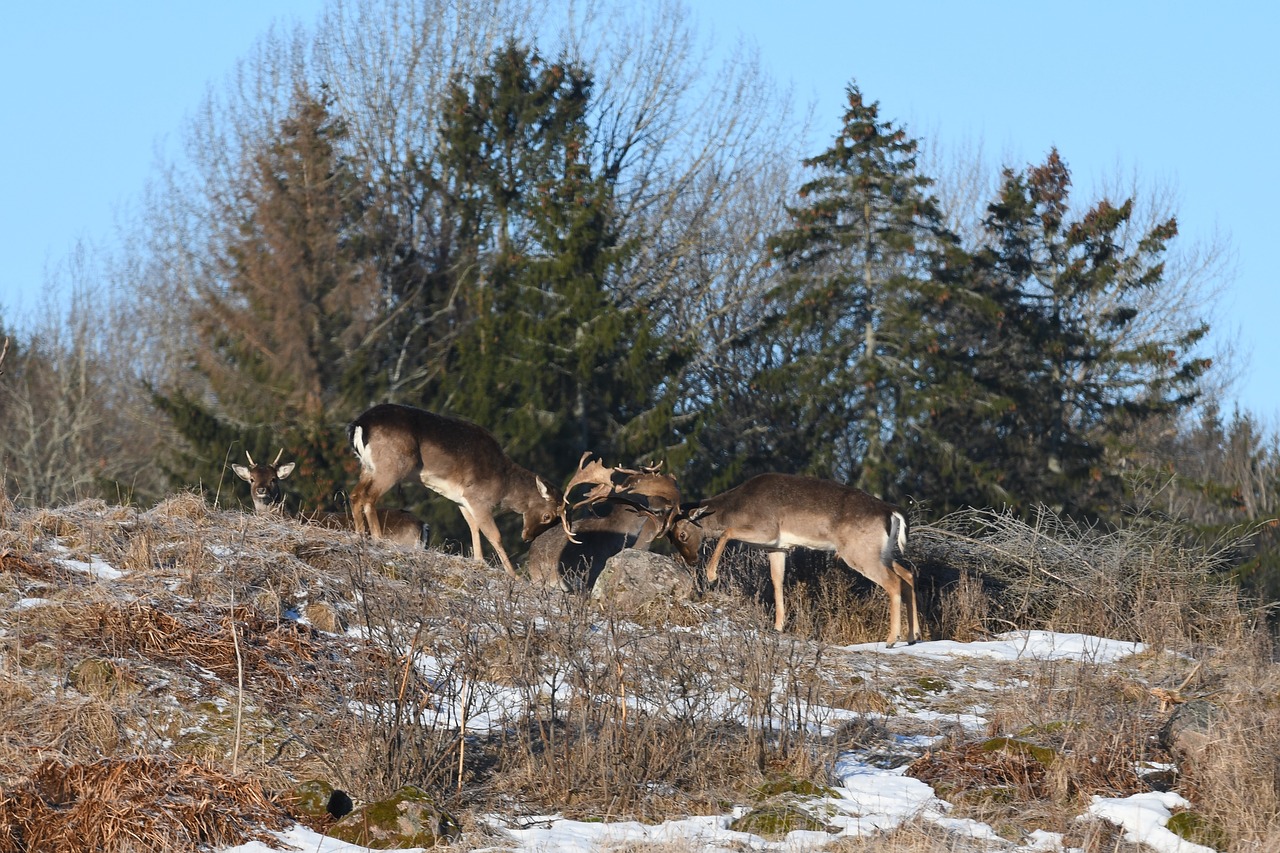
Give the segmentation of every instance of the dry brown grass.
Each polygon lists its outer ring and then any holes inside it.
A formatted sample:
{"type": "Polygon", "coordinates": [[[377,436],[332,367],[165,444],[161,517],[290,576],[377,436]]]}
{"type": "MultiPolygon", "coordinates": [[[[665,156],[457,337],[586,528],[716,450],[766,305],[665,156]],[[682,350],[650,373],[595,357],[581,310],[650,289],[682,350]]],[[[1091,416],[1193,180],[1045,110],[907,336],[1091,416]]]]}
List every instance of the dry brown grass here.
{"type": "MultiPolygon", "coordinates": [[[[183,493],[146,512],[89,502],[58,510],[4,510],[0,535],[0,825],[34,818],[34,795],[61,773],[83,785],[81,820],[99,820],[117,849],[142,848],[90,805],[108,788],[130,801],[160,800],[169,774],[179,803],[191,788],[253,781],[264,799],[298,781],[318,777],[369,801],[411,782],[446,799],[465,825],[480,826],[476,815],[557,812],[584,818],[662,818],[726,811],[769,780],[798,779],[826,785],[832,758],[846,749],[897,761],[894,734],[948,731],[893,716],[912,702],[930,702],[948,713],[984,704],[988,732],[952,731],[913,770],[956,803],[956,814],[986,821],[1011,840],[1036,827],[1062,832],[1088,852],[1126,848],[1104,824],[1075,822],[1091,795],[1141,791],[1135,761],[1166,758],[1156,737],[1171,711],[1159,691],[1214,702],[1224,710],[1214,744],[1174,782],[1208,820],[1229,830],[1232,850],[1266,850],[1280,814],[1280,682],[1268,643],[1236,592],[1213,576],[1213,559],[1162,530],[1123,535],[1000,518],[920,532],[923,614],[932,638],[977,639],[1012,627],[1066,629],[1139,640],[1180,654],[1151,653],[1114,666],[1026,663],[982,676],[1004,686],[978,694],[948,680],[960,666],[850,654],[840,646],[883,639],[888,615],[883,593],[844,570],[797,571],[786,592],[792,617],[785,634],[773,633],[767,569],[749,552],[735,556],[722,584],[684,612],[683,625],[645,623],[506,578],[502,571],[443,554],[378,548],[341,532],[209,508],[196,496],[183,493]],[[108,582],[68,568],[57,558],[96,556],[127,574],[108,582]],[[982,749],[991,737],[1012,738],[1052,752],[1048,765],[1016,746],[982,749]],[[832,708],[856,718],[823,735],[832,708]],[[137,789],[119,787],[126,766],[140,773],[137,789]],[[955,573],[923,576],[939,562],[955,573]]],[[[983,849],[918,820],[876,839],[838,839],[829,850],[927,853],[983,849]]],[[[226,832],[192,805],[164,819],[190,833],[226,832]]],[[[183,836],[156,829],[155,841],[181,849],[183,836]]],[[[10,832],[9,850],[37,849],[10,832]]]]}
{"type": "Polygon", "coordinates": [[[176,762],[147,756],[68,765],[50,759],[19,784],[0,790],[0,853],[53,850],[69,853],[102,853],[191,850],[198,845],[233,845],[256,839],[268,841],[267,830],[284,828],[291,821],[283,809],[273,803],[256,779],[229,776],[192,761],[176,762]]]}

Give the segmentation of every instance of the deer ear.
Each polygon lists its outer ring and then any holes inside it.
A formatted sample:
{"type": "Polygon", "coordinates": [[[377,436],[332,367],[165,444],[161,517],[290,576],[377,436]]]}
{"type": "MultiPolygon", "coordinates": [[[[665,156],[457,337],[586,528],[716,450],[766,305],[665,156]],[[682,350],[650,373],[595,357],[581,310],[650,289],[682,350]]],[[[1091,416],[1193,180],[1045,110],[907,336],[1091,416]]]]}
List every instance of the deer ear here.
{"type": "Polygon", "coordinates": [[[713,510],[706,506],[697,506],[689,512],[687,517],[691,521],[696,522],[700,519],[713,513],[713,510]]]}
{"type": "Polygon", "coordinates": [[[252,479],[248,468],[242,465],[234,464],[232,466],[234,472],[242,479],[248,481],[252,479]]]}
{"type": "Polygon", "coordinates": [[[544,500],[552,501],[552,496],[548,487],[541,477],[535,477],[537,487],[540,494],[544,500]]]}
{"type": "Polygon", "coordinates": [[[280,466],[277,470],[277,479],[285,479],[290,475],[296,466],[296,462],[291,462],[280,466]]]}

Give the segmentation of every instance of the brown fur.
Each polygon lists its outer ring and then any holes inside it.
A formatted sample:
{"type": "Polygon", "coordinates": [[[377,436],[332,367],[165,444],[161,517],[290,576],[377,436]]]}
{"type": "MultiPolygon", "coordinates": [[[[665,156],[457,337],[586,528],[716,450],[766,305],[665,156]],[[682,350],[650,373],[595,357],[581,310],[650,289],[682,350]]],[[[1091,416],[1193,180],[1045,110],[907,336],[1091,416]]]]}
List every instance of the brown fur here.
{"type": "Polygon", "coordinates": [[[553,527],[540,534],[530,546],[526,565],[532,581],[548,586],[558,586],[567,591],[589,589],[609,558],[627,547],[647,551],[662,527],[660,517],[633,504],[607,500],[590,508],[593,514],[576,520],[571,525],[572,540],[563,528],[553,527]]]}
{"type": "Polygon", "coordinates": [[[524,520],[523,538],[528,541],[560,519],[561,494],[531,472],[511,461],[490,432],[471,422],[399,404],[378,404],[360,415],[347,430],[361,463],[360,479],[350,497],[357,531],[380,535],[374,507],[383,494],[399,482],[415,476],[427,487],[457,503],[472,533],[473,557],[482,559],[480,536],[484,533],[509,575],[517,575],[503,547],[493,515],[496,508],[521,513],[524,520]]]}
{"type": "Polygon", "coordinates": [[[898,545],[893,539],[899,525],[902,542],[906,537],[906,517],[898,508],[860,490],[828,480],[782,474],[763,474],[685,510],[675,526],[672,537],[683,560],[696,566],[704,537],[719,540],[705,570],[708,582],[716,581],[718,566],[727,542],[734,540],[768,549],[776,612],[775,627],[780,631],[785,623],[783,584],[787,551],[796,546],[835,552],[840,559],[886,591],[890,598],[890,629],[885,643],[892,647],[901,632],[902,610],[907,610],[909,643],[918,641],[920,634],[913,575],[895,559],[898,545]]]}
{"type": "MultiPolygon", "coordinates": [[[[353,529],[353,518],[345,513],[320,511],[312,512],[292,512],[288,508],[279,482],[293,473],[295,462],[282,465],[253,464],[250,457],[251,467],[232,465],[233,471],[250,484],[255,510],[259,514],[276,514],[297,519],[331,529],[353,529]]],[[[400,509],[379,509],[378,513],[383,539],[411,547],[425,547],[427,534],[425,524],[413,514],[400,509]]]]}

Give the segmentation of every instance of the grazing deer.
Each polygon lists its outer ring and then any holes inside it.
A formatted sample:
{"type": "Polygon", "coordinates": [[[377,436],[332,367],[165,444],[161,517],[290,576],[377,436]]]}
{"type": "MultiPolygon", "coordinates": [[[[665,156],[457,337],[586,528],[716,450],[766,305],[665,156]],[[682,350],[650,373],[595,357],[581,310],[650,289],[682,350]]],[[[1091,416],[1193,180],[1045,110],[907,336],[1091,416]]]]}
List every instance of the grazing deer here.
{"type": "Polygon", "coordinates": [[[492,514],[497,507],[523,514],[523,539],[530,542],[542,531],[558,523],[561,515],[561,493],[528,470],[511,461],[492,434],[474,423],[402,405],[378,404],[360,415],[348,428],[348,436],[361,464],[360,479],[350,497],[357,531],[369,530],[376,538],[381,533],[374,509],[379,498],[394,485],[414,475],[427,487],[457,504],[472,533],[472,556],[482,560],[481,532],[488,540],[508,574],[516,577],[492,514]]]}
{"type": "Polygon", "coordinates": [[[704,537],[719,539],[706,567],[707,582],[714,582],[726,544],[733,540],[769,549],[770,571],[774,592],[776,629],[781,631],[785,622],[783,587],[787,551],[795,547],[834,552],[841,560],[886,591],[890,598],[890,628],[885,645],[892,647],[900,636],[904,599],[907,606],[909,644],[919,640],[920,632],[912,572],[896,561],[906,545],[908,525],[905,515],[897,508],[858,489],[827,480],[777,473],[760,475],[683,511],[671,536],[684,562],[696,566],[704,537]]]}
{"type": "MultiPolygon", "coordinates": [[[[294,513],[289,511],[280,485],[294,470],[296,463],[277,464],[283,452],[282,448],[271,465],[254,463],[250,454],[246,451],[249,467],[236,464],[232,466],[234,473],[249,483],[256,514],[275,514],[298,519],[333,529],[352,529],[352,518],[345,513],[330,512],[294,513]]],[[[427,526],[414,515],[404,510],[378,510],[384,539],[410,547],[424,547],[428,538],[427,526]]]]}

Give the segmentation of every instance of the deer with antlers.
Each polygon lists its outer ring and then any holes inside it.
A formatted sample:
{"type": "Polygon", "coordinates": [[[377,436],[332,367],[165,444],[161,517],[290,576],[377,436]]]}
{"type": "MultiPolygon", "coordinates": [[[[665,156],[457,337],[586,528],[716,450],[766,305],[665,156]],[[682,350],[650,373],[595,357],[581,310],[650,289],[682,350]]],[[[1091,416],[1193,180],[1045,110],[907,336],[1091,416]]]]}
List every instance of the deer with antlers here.
{"type": "Polygon", "coordinates": [[[562,514],[562,529],[551,528],[535,539],[529,550],[527,566],[532,581],[550,586],[558,585],[567,591],[577,588],[589,588],[609,557],[626,548],[647,550],[655,539],[668,534],[680,502],[680,493],[673,476],[660,474],[660,463],[640,469],[609,468],[588,452],[581,457],[578,470],[565,488],[565,504],[562,514]],[[579,485],[593,485],[587,496],[570,506],[570,494],[579,485]],[[589,514],[570,522],[569,518],[574,511],[584,507],[589,514]]]}
{"type": "MultiPolygon", "coordinates": [[[[345,513],[329,512],[295,513],[288,510],[280,482],[290,476],[297,463],[278,464],[283,453],[283,447],[271,464],[256,464],[246,449],[247,466],[236,464],[231,467],[239,477],[249,483],[256,513],[282,515],[334,529],[353,529],[353,519],[345,513]]],[[[385,509],[378,512],[383,539],[410,547],[424,547],[428,538],[427,526],[413,514],[403,510],[385,509]]]]}
{"type": "Polygon", "coordinates": [[[619,467],[608,468],[589,451],[582,454],[578,469],[566,486],[564,492],[564,505],[561,518],[565,533],[573,540],[569,519],[572,512],[584,506],[594,506],[606,500],[630,505],[650,520],[647,537],[643,541],[643,547],[647,547],[653,539],[668,534],[680,507],[680,493],[674,476],[661,474],[661,462],[637,469],[619,467]],[[569,502],[572,491],[579,485],[594,486],[584,498],[571,506],[569,502]]]}
{"type": "Polygon", "coordinates": [[[375,537],[381,535],[375,509],[378,499],[395,484],[415,476],[423,485],[457,504],[472,534],[472,556],[482,560],[481,533],[488,540],[508,575],[518,576],[503,546],[493,514],[499,508],[523,514],[523,538],[528,542],[561,519],[561,493],[539,477],[511,460],[491,433],[474,423],[407,406],[389,403],[376,405],[356,418],[348,428],[348,436],[361,464],[360,480],[352,492],[352,507],[357,531],[369,530],[375,537]]]}
{"type": "Polygon", "coordinates": [[[704,539],[718,539],[705,571],[708,582],[714,582],[727,542],[736,541],[768,549],[775,606],[775,628],[781,632],[786,620],[783,591],[787,551],[795,547],[834,552],[842,561],[886,591],[890,599],[890,627],[885,645],[893,647],[901,634],[903,610],[908,618],[908,643],[919,641],[920,633],[913,573],[898,562],[907,540],[908,521],[900,509],[858,489],[827,480],[777,473],[759,475],[736,487],[683,510],[676,521],[672,538],[684,562],[696,566],[704,539]]]}

